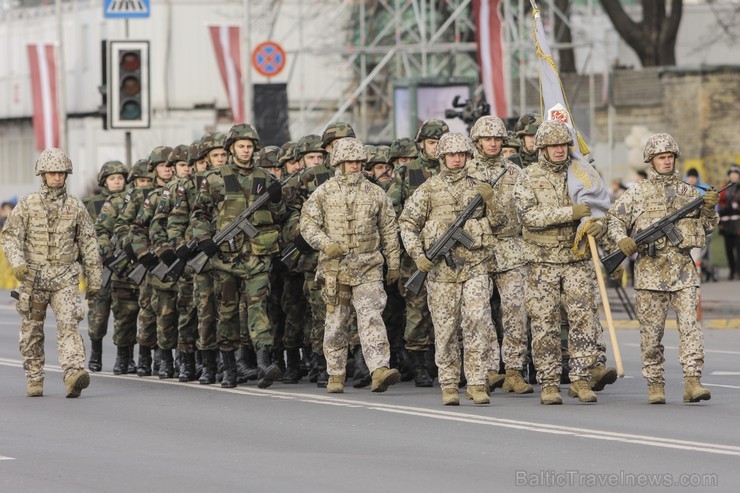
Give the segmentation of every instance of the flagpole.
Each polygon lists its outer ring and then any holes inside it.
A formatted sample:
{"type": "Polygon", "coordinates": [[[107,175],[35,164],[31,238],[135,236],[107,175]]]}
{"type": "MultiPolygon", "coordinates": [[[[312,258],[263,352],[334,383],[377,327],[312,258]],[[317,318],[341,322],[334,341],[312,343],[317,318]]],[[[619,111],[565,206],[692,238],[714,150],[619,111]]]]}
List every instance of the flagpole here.
{"type": "Polygon", "coordinates": [[[55,9],[57,28],[57,59],[55,75],[57,82],[57,95],[58,123],[60,138],[60,147],[69,154],[66,119],[66,102],[65,61],[64,52],[62,19],[61,0],[55,0],[55,9]]]}
{"type": "MultiPolygon", "coordinates": [[[[244,109],[243,107],[244,122],[249,123],[254,123],[252,120],[252,107],[251,103],[252,99],[251,92],[252,87],[251,80],[251,34],[249,31],[249,26],[251,14],[250,0],[243,0],[243,5],[244,15],[242,28],[241,30],[242,44],[245,48],[245,53],[243,53],[241,62],[244,68],[243,73],[243,87],[244,109]]],[[[243,122],[234,122],[238,124],[243,122]]]]}

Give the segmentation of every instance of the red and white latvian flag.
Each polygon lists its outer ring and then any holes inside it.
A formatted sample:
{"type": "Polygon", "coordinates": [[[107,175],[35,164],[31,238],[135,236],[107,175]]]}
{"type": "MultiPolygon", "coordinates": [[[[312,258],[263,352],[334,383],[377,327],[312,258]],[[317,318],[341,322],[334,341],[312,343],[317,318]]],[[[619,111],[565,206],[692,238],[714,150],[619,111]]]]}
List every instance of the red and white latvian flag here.
{"type": "Polygon", "coordinates": [[[499,10],[501,0],[474,0],[473,4],[476,34],[476,40],[478,47],[478,58],[483,86],[486,99],[497,116],[504,117],[508,115],[506,96],[502,40],[502,22],[499,10]]]}
{"type": "Polygon", "coordinates": [[[218,25],[220,26],[209,26],[209,29],[215,52],[218,65],[225,87],[230,108],[235,122],[244,122],[244,99],[240,50],[240,27],[234,26],[218,25]]]}
{"type": "Polygon", "coordinates": [[[33,97],[33,122],[36,145],[36,149],[41,150],[52,147],[59,147],[60,141],[55,57],[54,45],[50,44],[29,44],[27,47],[28,51],[33,97]]]}

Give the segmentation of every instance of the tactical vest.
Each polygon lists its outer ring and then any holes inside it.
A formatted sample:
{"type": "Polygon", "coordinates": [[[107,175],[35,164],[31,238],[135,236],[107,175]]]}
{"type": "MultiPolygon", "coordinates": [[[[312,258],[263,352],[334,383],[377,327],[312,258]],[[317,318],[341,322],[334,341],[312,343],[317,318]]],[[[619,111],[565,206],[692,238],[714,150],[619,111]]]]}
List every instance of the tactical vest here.
{"type": "MultiPolygon", "coordinates": [[[[691,194],[691,185],[681,182],[677,183],[676,196],[670,209],[668,207],[668,200],[663,187],[646,179],[638,185],[642,188],[644,200],[644,212],[636,218],[633,229],[636,233],[647,228],[670,213],[674,212],[692,201],[699,194],[691,194]]],[[[705,246],[706,236],[697,210],[688,216],[676,222],[675,226],[682,236],[682,241],[676,247],[680,250],[689,250],[693,248],[701,248],[705,246]]],[[[668,243],[664,236],[655,242],[655,248],[661,251],[668,243]]],[[[647,255],[648,245],[644,244],[639,246],[640,254],[647,255]]]]}
{"type": "Polygon", "coordinates": [[[56,221],[48,212],[41,193],[34,193],[28,196],[28,227],[26,236],[24,257],[32,264],[38,264],[47,263],[51,265],[63,265],[75,262],[80,254],[76,240],[77,234],[78,210],[74,198],[66,196],[63,204],[56,214],[56,221]]]}
{"type": "Polygon", "coordinates": [[[84,204],[94,223],[95,222],[102,209],[103,205],[109,200],[110,193],[104,192],[93,196],[86,200],[84,204]]]}
{"type": "MultiPolygon", "coordinates": [[[[540,168],[533,168],[529,176],[529,180],[532,191],[541,205],[554,208],[565,207],[572,207],[572,202],[566,186],[561,190],[557,190],[548,177],[546,172],[540,168]]],[[[522,235],[524,239],[536,245],[546,247],[571,247],[575,238],[578,224],[577,220],[572,222],[545,229],[533,231],[523,228],[522,235]]]]}
{"type": "Polygon", "coordinates": [[[358,187],[339,186],[339,180],[332,180],[326,185],[325,204],[325,220],[326,234],[332,239],[338,241],[350,253],[372,253],[380,250],[380,237],[377,224],[377,220],[379,208],[378,203],[385,198],[375,185],[365,180],[361,181],[358,187]]]}
{"type": "Polygon", "coordinates": [[[495,232],[495,236],[505,238],[519,236],[523,230],[517,214],[517,209],[513,197],[513,190],[520,172],[517,168],[517,173],[506,172],[497,183],[497,188],[501,194],[500,201],[503,206],[503,212],[507,220],[506,224],[502,226],[495,232]]]}
{"type": "Polygon", "coordinates": [[[403,175],[403,179],[407,184],[407,193],[409,197],[428,179],[437,174],[432,172],[428,167],[424,166],[421,162],[421,158],[416,158],[415,160],[411,161],[405,165],[405,169],[402,171],[403,175]]]}

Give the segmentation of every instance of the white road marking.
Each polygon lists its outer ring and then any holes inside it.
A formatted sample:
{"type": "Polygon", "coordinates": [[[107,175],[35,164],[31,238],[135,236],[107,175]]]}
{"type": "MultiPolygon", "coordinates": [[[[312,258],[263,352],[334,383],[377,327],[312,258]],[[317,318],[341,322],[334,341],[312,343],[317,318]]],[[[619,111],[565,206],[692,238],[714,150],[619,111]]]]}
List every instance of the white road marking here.
{"type": "Polygon", "coordinates": [[[710,387],[733,388],[731,389],[740,389],[740,386],[727,385],[723,384],[711,384],[702,382],[702,385],[710,387]]]}
{"type": "MultiPolygon", "coordinates": [[[[705,353],[727,354],[736,355],[740,355],[740,351],[715,350],[705,349],[705,353]]],[[[636,347],[640,347],[640,344],[636,343],[628,343],[623,345],[627,346],[636,347]]],[[[664,346],[665,349],[676,350],[680,349],[676,346],[664,346]]]]}
{"type": "Polygon", "coordinates": [[[11,460],[15,460],[15,458],[4,456],[0,456],[0,461],[11,460]]]}
{"type": "Polygon", "coordinates": [[[740,375],[740,372],[732,371],[714,371],[709,374],[716,376],[736,376],[740,375]]]}
{"type": "MultiPolygon", "coordinates": [[[[163,380],[127,375],[114,375],[109,372],[99,372],[91,374],[96,378],[126,379],[133,381],[141,381],[153,384],[172,385],[205,391],[215,391],[250,396],[297,400],[305,403],[349,407],[357,407],[382,412],[479,425],[520,430],[529,432],[553,434],[598,440],[604,440],[655,447],[702,452],[723,455],[740,456],[740,446],[650,436],[558,425],[476,415],[459,412],[380,403],[376,402],[352,400],[344,400],[342,395],[326,396],[296,392],[240,387],[229,389],[211,385],[201,385],[196,382],[184,384],[172,379],[163,380]]],[[[19,366],[20,361],[0,357],[0,365],[11,366],[19,366]]],[[[61,372],[60,366],[46,365],[45,370],[55,372],[61,372]]]]}

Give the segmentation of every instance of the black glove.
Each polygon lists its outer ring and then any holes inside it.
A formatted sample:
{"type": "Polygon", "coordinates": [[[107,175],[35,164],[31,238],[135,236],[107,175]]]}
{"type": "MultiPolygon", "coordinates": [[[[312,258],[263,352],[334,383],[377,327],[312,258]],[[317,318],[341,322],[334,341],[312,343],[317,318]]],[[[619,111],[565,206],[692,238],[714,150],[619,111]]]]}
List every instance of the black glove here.
{"type": "Polygon", "coordinates": [[[268,188],[268,193],[270,197],[270,202],[276,203],[280,202],[282,198],[282,187],[279,181],[274,181],[268,188]]]}
{"type": "Polygon", "coordinates": [[[171,266],[178,258],[178,257],[172,249],[167,249],[161,253],[159,257],[161,261],[163,261],[167,266],[171,266]]]}
{"type": "Polygon", "coordinates": [[[190,259],[192,255],[192,253],[190,249],[189,249],[187,245],[184,245],[180,247],[175,252],[178,258],[184,261],[186,261],[190,259]]]}
{"type": "Polygon", "coordinates": [[[157,256],[150,252],[149,252],[143,256],[139,259],[139,263],[140,263],[149,269],[153,268],[158,262],[158,260],[157,256]]]}
{"type": "Polygon", "coordinates": [[[309,253],[317,251],[307,243],[300,233],[294,240],[294,244],[298,250],[304,253],[309,253]]]}
{"type": "Polygon", "coordinates": [[[128,243],[124,245],[123,249],[127,256],[130,260],[135,262],[137,259],[137,257],[135,253],[131,244],[129,243],[128,243]]]}
{"type": "Polygon", "coordinates": [[[208,238],[203,240],[198,243],[200,250],[206,254],[210,258],[216,256],[220,250],[217,244],[212,240],[212,239],[208,238]]]}

